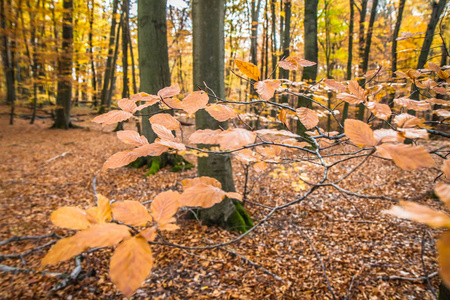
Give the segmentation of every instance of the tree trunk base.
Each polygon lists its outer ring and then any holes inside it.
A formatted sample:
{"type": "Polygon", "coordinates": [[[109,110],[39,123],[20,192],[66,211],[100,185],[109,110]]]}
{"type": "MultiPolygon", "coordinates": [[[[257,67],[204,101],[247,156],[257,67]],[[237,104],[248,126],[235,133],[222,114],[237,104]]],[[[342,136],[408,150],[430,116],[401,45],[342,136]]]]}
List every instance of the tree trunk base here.
{"type": "Polygon", "coordinates": [[[439,294],[438,299],[441,300],[450,300],[450,290],[445,286],[443,282],[441,282],[439,288],[439,294]]]}
{"type": "Polygon", "coordinates": [[[197,217],[203,224],[208,225],[216,225],[225,229],[232,231],[236,231],[242,233],[246,232],[253,227],[253,222],[249,215],[240,202],[236,200],[225,198],[223,201],[217,204],[210,208],[196,211],[197,217]]]}
{"type": "Polygon", "coordinates": [[[150,157],[141,157],[136,160],[128,165],[129,167],[136,168],[140,168],[144,166],[150,167],[148,168],[150,169],[146,172],[145,176],[153,175],[157,173],[161,169],[169,165],[172,166],[170,170],[172,172],[179,172],[191,169],[195,166],[186,160],[181,156],[173,154],[164,153],[160,156],[154,157],[148,156],[150,157]]]}

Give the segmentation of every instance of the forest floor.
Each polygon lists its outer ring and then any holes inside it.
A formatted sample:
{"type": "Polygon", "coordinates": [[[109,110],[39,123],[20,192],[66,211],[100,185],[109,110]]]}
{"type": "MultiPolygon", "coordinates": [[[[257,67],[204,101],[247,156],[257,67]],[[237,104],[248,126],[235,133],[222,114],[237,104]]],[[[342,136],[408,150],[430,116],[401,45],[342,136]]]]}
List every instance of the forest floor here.
{"type": "MultiPolygon", "coordinates": [[[[152,246],[155,263],[151,274],[135,294],[136,299],[333,299],[332,291],[337,299],[434,299],[431,288],[437,293],[440,276],[432,276],[429,283],[421,277],[438,271],[436,242],[441,232],[416,223],[394,218],[382,213],[393,205],[391,201],[352,197],[334,190],[322,188],[303,201],[275,214],[264,224],[235,244],[207,251],[186,250],[165,246],[152,246]]],[[[113,126],[103,128],[89,122],[92,116],[80,113],[75,123],[86,128],[65,131],[50,129],[51,119],[41,119],[30,125],[29,120],[15,119],[15,124],[11,127],[6,116],[0,116],[0,241],[16,236],[45,235],[54,232],[65,237],[74,232],[57,228],[50,222],[50,213],[61,206],[75,206],[86,208],[95,204],[93,188],[94,180],[97,191],[112,200],[137,200],[142,202],[151,200],[160,192],[171,189],[180,191],[180,180],[195,177],[196,169],[173,174],[166,168],[152,176],[144,177],[145,169],[123,168],[101,171],[102,165],[110,155],[127,148],[112,132],[113,126]]],[[[4,255],[19,254],[50,242],[56,238],[0,243],[0,265],[30,270],[29,273],[0,272],[0,299],[28,299],[51,298],[74,299],[122,299],[121,294],[110,281],[108,273],[111,250],[104,249],[85,255],[82,264],[82,278],[59,290],[52,290],[61,280],[49,274],[39,274],[41,260],[50,247],[45,247],[26,256],[10,258],[4,255]]],[[[343,182],[341,186],[349,190],[369,195],[385,195],[397,199],[412,200],[439,209],[444,209],[443,203],[431,196],[433,182],[439,174],[438,168],[407,172],[396,167],[391,163],[371,157],[364,166],[343,182]]],[[[274,179],[269,169],[261,173],[251,172],[248,199],[253,202],[269,206],[281,205],[297,198],[305,192],[295,192],[289,178],[274,179]]],[[[225,242],[239,235],[218,228],[201,226],[196,220],[187,220],[179,213],[177,224],[182,228],[166,235],[166,239],[176,244],[194,246],[225,242]]],[[[246,208],[257,224],[269,211],[263,207],[246,203],[246,208]]],[[[242,193],[244,189],[244,170],[237,162],[233,165],[237,191],[242,193]]],[[[72,260],[45,269],[50,272],[70,274],[76,263],[72,260]]],[[[427,144],[437,147],[448,142],[429,140],[427,144]]],[[[439,166],[443,163],[436,158],[439,166]]]]}

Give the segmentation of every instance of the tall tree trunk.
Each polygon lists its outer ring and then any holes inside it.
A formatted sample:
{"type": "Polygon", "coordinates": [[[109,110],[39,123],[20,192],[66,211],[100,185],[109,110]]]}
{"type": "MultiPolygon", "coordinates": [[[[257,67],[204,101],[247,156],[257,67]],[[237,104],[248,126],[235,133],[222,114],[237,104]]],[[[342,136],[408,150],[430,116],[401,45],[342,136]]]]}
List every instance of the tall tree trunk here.
{"type": "Polygon", "coordinates": [[[119,24],[117,30],[114,53],[112,62],[111,66],[109,82],[109,88],[107,92],[106,107],[105,107],[108,111],[110,108],[112,103],[112,99],[115,88],[115,83],[116,79],[115,76],[117,57],[118,59],[119,45],[120,40],[119,38],[122,27],[124,22],[123,17],[123,10],[122,12],[119,24]]]}
{"type": "Polygon", "coordinates": [[[435,30],[441,15],[445,7],[447,0],[440,0],[437,4],[434,0],[432,3],[433,8],[430,20],[428,24],[425,37],[419,57],[417,67],[417,69],[421,69],[425,66],[433,39],[435,30]]]}
{"type": "MultiPolygon", "coordinates": [[[[290,47],[291,41],[290,37],[291,31],[290,33],[291,23],[291,0],[286,0],[288,1],[284,1],[284,16],[283,33],[281,37],[282,39],[282,46],[281,48],[283,52],[282,57],[287,58],[290,54],[290,47]]],[[[289,70],[281,69],[280,70],[280,78],[289,79],[289,70]]],[[[283,102],[287,102],[287,98],[283,100],[283,96],[282,98],[282,102],[283,102]]]]}
{"type": "MultiPolygon", "coordinates": [[[[161,89],[165,87],[170,86],[171,82],[168,56],[167,35],[166,12],[166,0],[138,0],[138,41],[139,59],[140,81],[140,91],[152,94],[156,94],[161,89]]],[[[143,133],[151,144],[157,136],[152,130],[149,117],[160,110],[157,105],[153,105],[142,110],[142,127],[143,133]]]]}
{"type": "Polygon", "coordinates": [[[92,96],[93,106],[95,109],[98,105],[97,100],[97,76],[95,66],[95,57],[93,49],[93,27],[95,12],[95,0],[91,0],[91,6],[89,9],[89,1],[88,4],[88,12],[90,9],[89,24],[89,36],[88,34],[89,46],[90,60],[92,75],[92,86],[93,92],[92,96]]]}
{"type": "Polygon", "coordinates": [[[257,52],[258,29],[258,25],[260,8],[261,0],[251,0],[251,39],[250,37],[251,42],[250,49],[251,63],[252,63],[257,66],[258,65],[257,52]]]}
{"type": "MultiPolygon", "coordinates": [[[[305,0],[304,30],[304,36],[305,40],[304,47],[304,55],[305,59],[314,62],[318,63],[318,42],[317,38],[318,34],[317,20],[318,6],[318,0],[305,0]]],[[[302,80],[315,82],[317,75],[317,64],[310,67],[303,68],[302,80]]],[[[297,134],[305,137],[307,136],[305,133],[307,130],[303,124],[299,121],[297,121],[297,134]]],[[[304,97],[299,97],[297,107],[306,107],[310,105],[310,100],[304,97]]]]}
{"type": "Polygon", "coordinates": [[[59,74],[56,102],[57,106],[55,114],[55,123],[53,124],[53,128],[58,128],[67,129],[71,127],[70,115],[72,95],[72,75],[73,53],[73,20],[72,16],[73,10],[73,0],[63,0],[63,6],[64,10],[63,14],[62,37],[62,46],[58,61],[58,76],[59,74]]]}
{"type": "Polygon", "coordinates": [[[11,49],[11,44],[8,38],[8,34],[12,29],[10,25],[12,23],[7,21],[7,17],[11,12],[10,5],[10,1],[8,1],[8,11],[6,11],[5,2],[4,0],[0,0],[0,5],[1,9],[0,16],[0,26],[3,32],[1,39],[2,46],[1,49],[3,65],[6,82],[7,96],[6,100],[7,104],[11,104],[13,109],[14,102],[16,97],[15,88],[15,80],[13,54],[14,49],[11,49]]]}
{"type": "MultiPolygon", "coordinates": [[[[224,98],[225,94],[224,81],[224,0],[193,0],[192,4],[193,36],[193,87],[202,86],[204,81],[213,90],[218,97],[224,98]]],[[[245,231],[253,224],[244,209],[238,203],[234,203],[231,199],[225,198],[222,202],[208,209],[199,211],[199,217],[206,223],[210,223],[240,231],[245,231]]],[[[225,191],[235,191],[235,188],[233,179],[230,155],[217,155],[211,154],[207,157],[198,157],[198,175],[213,177],[220,181],[225,191]]],[[[219,122],[213,118],[204,110],[196,111],[196,129],[211,129],[228,128],[228,122],[219,122]]],[[[210,103],[216,100],[210,97],[210,103]]]]}
{"type": "MultiPolygon", "coordinates": [[[[271,14],[272,24],[271,43],[272,65],[272,71],[276,69],[277,63],[277,57],[276,53],[278,48],[277,49],[276,28],[276,11],[275,7],[276,3],[276,0],[271,0],[271,14]]],[[[274,77],[277,78],[276,73],[274,73],[274,77]]]]}
{"type": "MultiPolygon", "coordinates": [[[[370,54],[370,50],[373,31],[373,26],[374,24],[377,11],[378,0],[373,0],[370,18],[366,36],[363,56],[362,67],[362,73],[365,74],[367,73],[368,69],[370,54]]],[[[359,105],[358,118],[360,121],[364,120],[365,110],[364,102],[359,105]]],[[[360,84],[364,84],[365,80],[361,80],[360,84]]]]}
{"type": "MultiPolygon", "coordinates": [[[[351,81],[352,77],[352,70],[353,48],[353,41],[354,19],[354,0],[350,0],[349,2],[350,10],[349,31],[348,51],[347,68],[346,79],[351,81]]],[[[344,123],[348,116],[349,103],[345,101],[341,120],[342,125],[344,123]]],[[[344,128],[340,128],[340,132],[342,133],[344,128]]]]}
{"type": "Polygon", "coordinates": [[[406,0],[400,0],[399,3],[398,12],[396,21],[393,35],[392,39],[391,60],[392,60],[391,67],[392,77],[396,77],[395,73],[397,70],[397,40],[399,33],[401,25],[404,8],[406,0]]]}
{"type": "Polygon", "coordinates": [[[128,34],[129,28],[128,30],[129,24],[129,0],[123,0],[122,7],[123,15],[122,38],[122,59],[123,77],[122,98],[129,98],[128,75],[128,34]]]}
{"type": "Polygon", "coordinates": [[[118,7],[118,0],[113,0],[113,7],[111,25],[109,38],[108,55],[106,62],[106,67],[104,75],[103,86],[101,94],[101,105],[99,111],[99,115],[105,112],[107,108],[107,105],[109,93],[110,81],[112,68],[111,68],[113,60],[114,47],[116,36],[116,15],[118,7]]]}

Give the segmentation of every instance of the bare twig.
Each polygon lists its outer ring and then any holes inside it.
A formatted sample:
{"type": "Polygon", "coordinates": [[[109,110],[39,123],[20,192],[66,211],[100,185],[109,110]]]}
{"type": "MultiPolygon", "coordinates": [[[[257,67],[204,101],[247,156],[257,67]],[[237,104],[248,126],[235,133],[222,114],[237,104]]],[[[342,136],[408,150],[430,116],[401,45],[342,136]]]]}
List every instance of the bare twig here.
{"type": "Polygon", "coordinates": [[[56,273],[45,271],[38,271],[31,269],[25,269],[3,265],[0,264],[0,272],[16,274],[19,273],[35,273],[51,277],[62,278],[63,278],[69,274],[61,273],[56,273]]]}
{"type": "Polygon", "coordinates": [[[47,160],[46,163],[50,162],[58,158],[63,157],[69,154],[73,154],[70,152],[65,152],[60,155],[58,155],[54,157],[47,160]]]}

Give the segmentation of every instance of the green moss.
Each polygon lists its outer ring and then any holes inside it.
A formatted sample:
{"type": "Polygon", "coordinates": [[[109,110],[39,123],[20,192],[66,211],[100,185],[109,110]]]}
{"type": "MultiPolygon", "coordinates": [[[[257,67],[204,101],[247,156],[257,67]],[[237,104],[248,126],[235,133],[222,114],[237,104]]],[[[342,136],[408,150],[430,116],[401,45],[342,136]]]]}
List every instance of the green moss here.
{"type": "Polygon", "coordinates": [[[152,159],[152,163],[150,169],[146,172],[145,176],[153,175],[157,173],[160,170],[161,166],[161,161],[159,157],[155,157],[152,159]]]}

